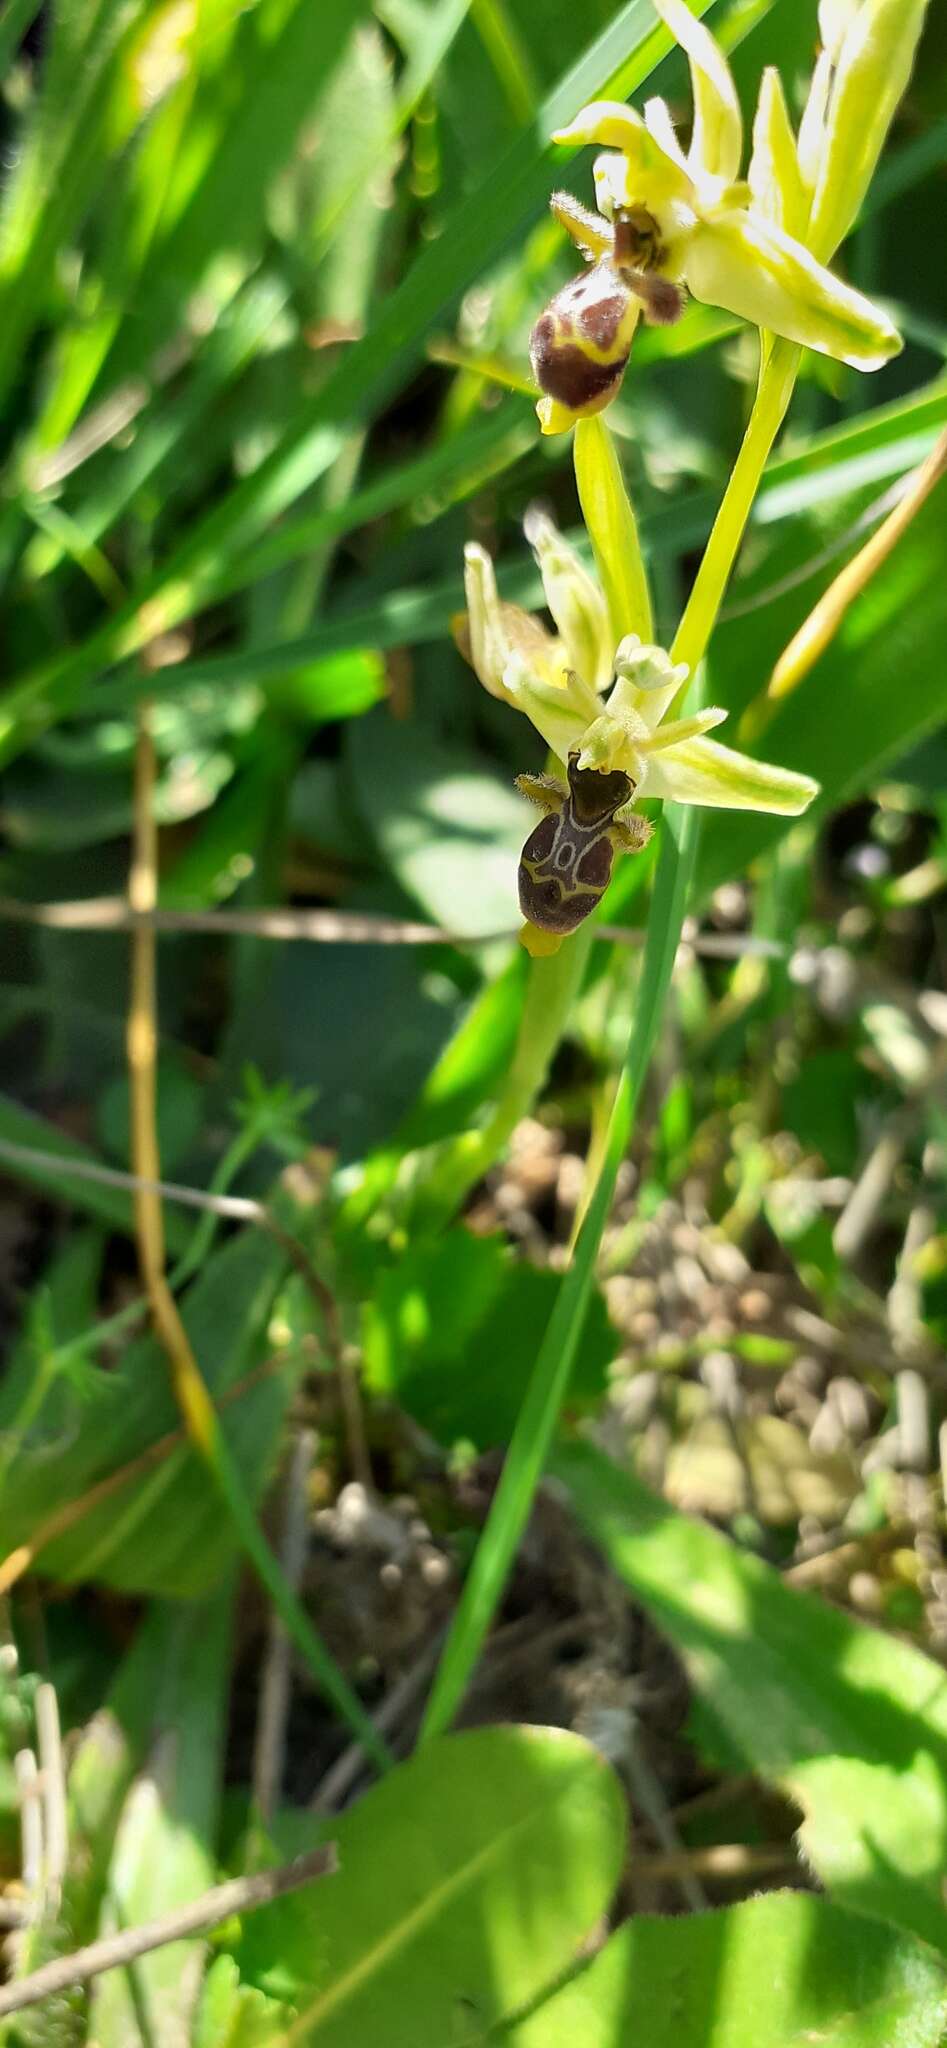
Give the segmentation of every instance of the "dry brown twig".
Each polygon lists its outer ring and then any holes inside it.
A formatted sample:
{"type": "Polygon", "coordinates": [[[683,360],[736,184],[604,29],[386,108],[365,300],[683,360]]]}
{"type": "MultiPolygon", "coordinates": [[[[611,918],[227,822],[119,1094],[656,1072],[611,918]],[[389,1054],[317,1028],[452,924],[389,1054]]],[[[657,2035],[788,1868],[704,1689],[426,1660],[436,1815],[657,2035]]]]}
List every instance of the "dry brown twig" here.
{"type": "Polygon", "coordinates": [[[83,1983],[114,1968],[123,1967],[147,1953],[181,1939],[203,1933],[235,1914],[252,1911],[337,1870],[338,1860],[334,1844],[327,1844],[278,1868],[230,1880],[209,1890],[200,1898],[140,1926],[118,1932],[46,1964],[34,1972],[0,1990],[0,2018],[83,1983]]]}
{"type": "MultiPolygon", "coordinates": [[[[382,945],[479,947],[517,938],[517,929],[508,927],[486,934],[469,935],[419,921],[326,909],[263,908],[258,910],[229,909],[181,911],[133,906],[120,897],[90,898],[38,904],[0,895],[0,919],[58,930],[127,932],[142,928],[164,934],[248,935],[272,941],[382,945]]],[[[708,958],[782,957],[786,949],[776,943],[745,933],[701,933],[695,928],[685,933],[687,945],[708,958]]],[[[643,944],[644,930],[603,923],[594,926],[593,936],[598,940],[629,945],[643,944]]]]}
{"type": "MultiPolygon", "coordinates": [[[[275,1608],[271,1611],[268,1639],[261,1680],[252,1769],[253,1802],[262,1822],[268,1823],[278,1799],[283,1779],[286,1731],[292,1678],[292,1662],[289,1635],[275,1608]]],[[[298,1593],[305,1563],[309,1520],[308,1482],[315,1451],[316,1436],[312,1430],[302,1430],[295,1444],[287,1478],[280,1561],[288,1584],[298,1593]]]]}

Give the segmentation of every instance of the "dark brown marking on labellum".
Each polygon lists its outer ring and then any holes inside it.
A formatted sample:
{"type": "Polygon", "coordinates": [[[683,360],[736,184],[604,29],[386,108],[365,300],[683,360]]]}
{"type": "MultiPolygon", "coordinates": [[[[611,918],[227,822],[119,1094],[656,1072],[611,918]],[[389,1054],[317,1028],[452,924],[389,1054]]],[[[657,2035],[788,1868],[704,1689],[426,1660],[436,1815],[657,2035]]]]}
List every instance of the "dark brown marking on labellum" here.
{"type": "Polygon", "coordinates": [[[633,295],[606,259],[601,261],[559,291],[535,323],[530,339],[530,358],[539,388],[573,410],[601,406],[618,387],[628,360],[635,315],[633,295]]]}
{"type": "Polygon", "coordinates": [[[628,306],[628,294],[623,290],[617,290],[607,297],[591,299],[578,311],[578,324],[582,335],[604,354],[613,348],[628,306]]]}
{"type": "Polygon", "coordinates": [[[518,873],[520,908],[534,926],[563,936],[571,933],[581,924],[601,898],[610,879],[615,843],[611,825],[616,813],[634,795],[630,776],[619,770],[603,772],[579,768],[577,755],[568,761],[569,792],[563,792],[558,808],[533,829],[524,845],[518,873]]]}

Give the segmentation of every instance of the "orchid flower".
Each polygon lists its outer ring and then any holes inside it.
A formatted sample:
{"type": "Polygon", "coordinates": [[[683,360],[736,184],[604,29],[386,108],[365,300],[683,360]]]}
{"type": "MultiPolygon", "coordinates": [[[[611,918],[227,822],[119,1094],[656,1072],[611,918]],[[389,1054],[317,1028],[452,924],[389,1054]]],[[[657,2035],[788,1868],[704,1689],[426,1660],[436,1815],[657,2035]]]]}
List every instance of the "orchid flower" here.
{"type": "Polygon", "coordinates": [[[744,129],[733,79],[719,46],[683,0],[653,0],[657,11],[688,55],[695,112],[690,147],[684,154],[665,101],[652,98],[641,114],[619,102],[593,101],[554,140],[605,146],[593,169],[599,212],[591,213],[567,194],[553,195],[552,209],[593,266],[556,295],[535,325],[531,339],[533,371],[544,394],[538,409],[543,431],[554,434],[607,405],[620,387],[639,313],[660,324],[680,317],[686,288],[696,299],[727,310],[774,334],[865,370],[877,369],[899,351],[902,341],[884,311],[824,267],[857,212],[913,58],[927,0],[822,0],[819,17],[825,47],[819,58],[797,142],[776,72],[766,71],[760,93],[746,183],[740,179],[744,129]]]}
{"type": "MultiPolygon", "coordinates": [[[[627,777],[627,804],[613,807],[607,823],[614,845],[632,849],[645,844],[650,828],[630,808],[645,796],[709,806],[799,815],[817,793],[818,785],[805,775],[759,762],[707,737],[728,715],[720,708],[708,708],[687,716],[666,716],[689,674],[662,649],[627,633],[616,646],[605,594],[549,518],[532,511],[524,527],[537,561],[555,634],[522,608],[500,601],[491,559],[477,542],[465,548],[465,587],[468,611],[458,630],[459,643],[485,688],[525,714],[574,781],[575,770],[627,777]]],[[[551,811],[566,791],[550,777],[522,777],[523,791],[551,811]]],[[[601,889],[591,892],[581,915],[593,908],[601,889]]]]}

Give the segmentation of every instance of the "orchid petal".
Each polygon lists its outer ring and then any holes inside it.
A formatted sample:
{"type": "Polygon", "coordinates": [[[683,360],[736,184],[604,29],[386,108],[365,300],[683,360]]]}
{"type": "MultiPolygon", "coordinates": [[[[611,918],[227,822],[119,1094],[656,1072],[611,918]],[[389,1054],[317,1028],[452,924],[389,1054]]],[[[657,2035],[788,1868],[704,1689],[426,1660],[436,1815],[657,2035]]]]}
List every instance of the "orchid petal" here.
{"type": "Polygon", "coordinates": [[[665,711],[677,696],[689,673],[686,665],[673,663],[665,651],[657,646],[634,646],[629,638],[620,644],[615,660],[617,680],[609,702],[612,710],[636,713],[646,734],[653,734],[659,726],[665,711]]]}
{"type": "Polygon", "coordinates": [[[779,228],[739,208],[698,224],[687,251],[686,280],[696,298],[735,313],[764,329],[865,370],[877,369],[900,351],[901,340],[887,316],[865,296],[835,278],[803,246],[779,228]]]}
{"type": "Polygon", "coordinates": [[[541,674],[518,652],[514,652],[507,663],[503,678],[503,693],[512,704],[526,715],[559,760],[565,763],[582,741],[587,730],[600,715],[600,701],[596,693],[573,672],[564,672],[558,684],[541,674]]]}
{"type": "Polygon", "coordinates": [[[779,75],[774,67],[769,66],[763,72],[753,129],[753,144],[748,180],[754,206],[760,215],[796,238],[803,237],[808,217],[809,203],[800,173],[795,139],[779,75]]]}
{"type": "Polygon", "coordinates": [[[596,262],[609,253],[613,244],[613,232],[607,221],[584,206],[570,193],[557,191],[551,195],[549,205],[553,215],[582,251],[596,262]]]}
{"type": "Polygon", "coordinates": [[[548,608],[556,623],[568,665],[599,693],[611,680],[613,640],[604,593],[549,518],[535,508],[528,513],[524,525],[525,536],[538,561],[548,608]]]}
{"type": "Polygon", "coordinates": [[[671,200],[689,204],[693,201],[693,183],[683,163],[667,153],[651,133],[639,113],[620,102],[603,100],[589,103],[566,129],[555,132],[553,139],[560,143],[598,145],[609,154],[594,165],[599,208],[608,215],[610,206],[660,205],[671,200]]]}
{"type": "Polygon", "coordinates": [[[690,716],[666,722],[658,726],[647,742],[649,754],[658,753],[701,735],[723,723],[728,715],[725,709],[717,707],[707,707],[690,716]]]}
{"type": "Polygon", "coordinates": [[[833,76],[833,65],[827,50],[819,53],[813,69],[806,101],[801,117],[798,134],[797,153],[802,183],[810,201],[817,181],[824,146],[827,115],[833,76]]]}
{"type": "Polygon", "coordinates": [[[663,98],[654,96],[645,103],[642,116],[648,131],[661,149],[681,170],[690,175],[687,158],[678,138],[669,107],[663,98]]]}
{"type": "Polygon", "coordinates": [[[518,606],[500,602],[492,559],[477,543],[469,543],[464,550],[464,578],[468,609],[455,633],[459,646],[485,688],[495,697],[505,698],[504,670],[514,652],[527,659],[532,670],[554,685],[560,684],[566,667],[564,649],[546,631],[539,620],[518,606]]]}
{"type": "Polygon", "coordinates": [[[794,817],[806,809],[818,792],[819,785],[807,776],[756,760],[704,737],[684,741],[656,755],[649,754],[643,793],[685,803],[724,808],[756,810],[794,817]]]}
{"type": "Polygon", "coordinates": [[[701,21],[693,15],[684,0],[653,0],[656,9],[687,56],[691,73],[694,107],[693,131],[688,168],[731,182],[737,176],[742,152],[742,121],[735,86],[723,53],[701,21]]]}
{"type": "Polygon", "coordinates": [[[927,8],[927,0],[866,0],[851,14],[833,54],[835,70],[810,221],[809,243],[819,256],[827,261],[853,225],[878,160],[897,106],[908,83],[927,8]]]}

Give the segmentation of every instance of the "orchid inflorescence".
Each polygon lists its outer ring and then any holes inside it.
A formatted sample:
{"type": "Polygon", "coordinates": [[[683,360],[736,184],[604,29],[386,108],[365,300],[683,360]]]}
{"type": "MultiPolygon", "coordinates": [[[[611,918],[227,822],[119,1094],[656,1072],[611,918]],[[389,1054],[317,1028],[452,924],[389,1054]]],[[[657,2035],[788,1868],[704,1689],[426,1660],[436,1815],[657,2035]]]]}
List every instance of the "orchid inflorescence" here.
{"type": "Polygon", "coordinates": [[[873,162],[866,167],[853,127],[868,81],[858,78],[857,108],[848,81],[862,57],[870,20],[898,5],[908,30],[913,0],[885,0],[884,6],[823,0],[819,18],[826,46],[816,67],[798,138],[794,136],[777,71],[764,72],[753,130],[753,146],[745,182],[738,177],[743,151],[743,126],[736,90],[723,53],[683,0],[654,0],[655,7],[689,56],[695,112],[690,149],[682,151],[667,104],[658,97],[647,102],[643,115],[617,101],[593,101],[554,140],[604,147],[592,169],[599,211],[592,213],[566,193],[553,194],[551,208],[592,267],[558,292],[532,329],[531,360],[542,395],[538,410],[544,432],[562,432],[578,417],[607,407],[621,385],[640,311],[654,324],[680,319],[689,291],[696,299],[744,318],[765,330],[867,371],[878,368],[901,348],[900,338],[884,311],[825,267],[860,204],[873,162]],[[850,151],[840,163],[839,129],[850,138],[850,151]]]}
{"type": "MultiPolygon", "coordinates": [[[[587,269],[555,295],[533,327],[530,349],[544,433],[576,428],[575,466],[600,580],[543,514],[533,511],[525,523],[556,632],[520,608],[500,602],[491,560],[475,543],[464,554],[467,607],[461,643],[484,687],[526,714],[567,773],[519,778],[521,789],[547,812],[524,846],[519,879],[529,950],[552,950],[586,918],[604,893],[617,851],[641,849],[652,828],[632,807],[644,798],[796,815],[819,791],[812,778],[741,755],[707,736],[727,715],[719,708],[680,712],[690,667],[653,643],[647,586],[632,513],[602,413],[619,391],[639,317],[663,325],[681,318],[688,293],[760,328],[761,397],[776,338],[872,371],[898,352],[901,340],[886,313],[826,267],[856,217],[913,61],[927,0],[822,0],[817,13],[822,42],[797,136],[775,70],[762,76],[746,180],[739,178],[744,133],[736,90],[723,53],[684,0],[652,0],[689,60],[694,106],[690,147],[683,152],[666,102],[652,98],[641,114],[619,102],[594,100],[554,140],[602,146],[593,168],[598,210],[592,213],[569,194],[553,194],[551,208],[587,260],[587,269]]],[[[730,562],[739,543],[749,500],[734,524],[730,562]]]]}

